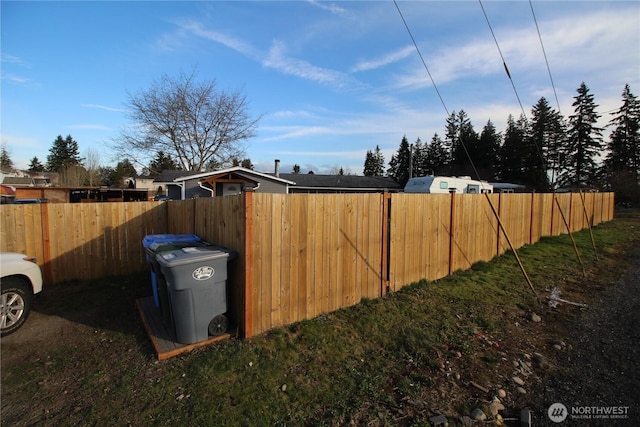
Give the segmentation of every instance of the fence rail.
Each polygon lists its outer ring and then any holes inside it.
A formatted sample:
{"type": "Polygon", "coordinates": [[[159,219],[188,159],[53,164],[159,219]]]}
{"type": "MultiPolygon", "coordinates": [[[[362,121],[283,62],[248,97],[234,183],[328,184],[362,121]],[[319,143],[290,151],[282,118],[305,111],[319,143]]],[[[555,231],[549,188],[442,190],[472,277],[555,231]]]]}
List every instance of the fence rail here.
{"type": "Polygon", "coordinates": [[[239,324],[242,335],[248,337],[278,326],[285,325],[358,303],[363,298],[375,298],[423,278],[434,280],[501,254],[510,247],[492,209],[497,211],[504,230],[516,248],[537,242],[540,238],[576,231],[614,218],[614,193],[451,195],[410,194],[245,194],[238,196],[161,203],[149,202],[82,204],[6,205],[0,206],[0,250],[27,253],[37,257],[48,285],[75,279],[89,280],[148,269],[141,242],[144,235],[163,233],[194,233],[209,241],[236,250],[240,256],[229,264],[229,315],[239,324]]]}

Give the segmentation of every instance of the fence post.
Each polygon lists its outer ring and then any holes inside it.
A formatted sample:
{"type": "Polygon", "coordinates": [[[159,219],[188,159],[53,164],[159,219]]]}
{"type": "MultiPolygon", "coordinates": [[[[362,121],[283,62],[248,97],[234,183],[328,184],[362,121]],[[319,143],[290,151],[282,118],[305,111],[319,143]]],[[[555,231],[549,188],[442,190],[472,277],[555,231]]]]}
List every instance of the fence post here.
{"type": "Polygon", "coordinates": [[[538,193],[532,192],[531,195],[530,215],[529,230],[529,244],[533,244],[534,242],[533,238],[534,224],[534,208],[536,199],[535,195],[538,193]]]}
{"type": "Polygon", "coordinates": [[[244,256],[244,286],[242,294],[243,301],[241,305],[243,312],[241,317],[242,321],[241,329],[243,329],[244,338],[250,338],[253,334],[253,295],[252,291],[253,283],[253,215],[253,192],[244,192],[244,246],[243,250],[244,256]]]}
{"type": "Polygon", "coordinates": [[[451,193],[450,223],[449,230],[450,239],[449,237],[449,252],[448,273],[450,276],[453,272],[454,247],[455,245],[454,238],[455,220],[455,216],[456,212],[455,211],[456,201],[455,192],[451,193]]]}
{"type": "Polygon", "coordinates": [[[381,255],[380,278],[380,296],[386,295],[389,290],[390,283],[389,285],[390,245],[390,221],[392,198],[390,193],[384,192],[381,196],[382,209],[381,210],[382,221],[381,234],[381,249],[382,253],[381,255]]]}
{"type": "Polygon", "coordinates": [[[44,280],[46,284],[53,284],[53,277],[51,265],[51,245],[50,238],[49,225],[48,204],[44,203],[45,204],[40,204],[41,208],[41,226],[42,236],[43,256],[43,260],[44,280]]]}

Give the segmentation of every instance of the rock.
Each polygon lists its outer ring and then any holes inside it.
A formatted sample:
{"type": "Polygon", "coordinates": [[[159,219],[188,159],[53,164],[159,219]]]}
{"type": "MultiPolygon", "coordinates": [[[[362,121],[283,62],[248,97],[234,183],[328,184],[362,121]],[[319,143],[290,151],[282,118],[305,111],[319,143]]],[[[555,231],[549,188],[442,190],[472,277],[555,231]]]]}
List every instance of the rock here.
{"type": "Polygon", "coordinates": [[[471,418],[476,421],[485,421],[487,418],[486,414],[479,408],[475,408],[471,414],[471,418]]]}
{"type": "Polygon", "coordinates": [[[460,416],[460,421],[463,426],[468,427],[472,426],[474,423],[472,419],[470,417],[466,416],[462,416],[461,418],[460,416]]]}
{"type": "Polygon", "coordinates": [[[518,393],[523,394],[527,394],[527,391],[522,387],[517,387],[517,389],[516,389],[518,393]]]}
{"type": "Polygon", "coordinates": [[[540,368],[544,368],[548,367],[548,363],[546,359],[542,354],[538,353],[534,353],[533,357],[533,361],[536,366],[540,368]]]}
{"type": "Polygon", "coordinates": [[[558,344],[554,344],[553,347],[554,349],[558,351],[562,351],[563,349],[563,347],[562,346],[558,344]]]}
{"type": "Polygon", "coordinates": [[[454,377],[456,380],[460,380],[461,376],[459,373],[456,373],[455,372],[454,377]]]}
{"type": "Polygon", "coordinates": [[[505,406],[501,403],[499,401],[497,402],[493,401],[489,406],[489,409],[491,413],[492,416],[495,417],[498,415],[499,411],[505,410],[505,406]]]}
{"type": "Polygon", "coordinates": [[[429,418],[429,420],[432,424],[434,426],[448,426],[448,422],[446,417],[442,415],[438,414],[440,415],[433,416],[429,418]]]}
{"type": "Polygon", "coordinates": [[[520,386],[524,385],[524,381],[519,377],[516,376],[512,377],[512,382],[517,385],[520,386]]]}
{"type": "Polygon", "coordinates": [[[497,392],[496,391],[498,397],[502,399],[506,397],[507,394],[505,390],[501,389],[498,389],[497,392]]]}
{"type": "Polygon", "coordinates": [[[529,316],[529,320],[535,323],[539,323],[542,320],[540,316],[535,313],[531,313],[529,316]]]}
{"type": "Polygon", "coordinates": [[[284,392],[286,392],[287,388],[287,385],[285,384],[284,383],[281,387],[281,391],[284,392]]]}

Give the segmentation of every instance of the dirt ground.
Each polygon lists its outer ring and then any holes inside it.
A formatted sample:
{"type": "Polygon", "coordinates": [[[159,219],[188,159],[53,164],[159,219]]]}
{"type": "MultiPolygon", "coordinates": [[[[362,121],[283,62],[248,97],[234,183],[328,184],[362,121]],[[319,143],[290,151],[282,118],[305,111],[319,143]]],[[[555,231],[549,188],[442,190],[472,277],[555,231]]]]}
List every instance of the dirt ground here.
{"type": "MultiPolygon", "coordinates": [[[[485,359],[490,358],[487,348],[492,349],[499,366],[491,375],[498,376],[508,395],[502,400],[506,408],[501,413],[506,418],[517,418],[523,408],[531,409],[536,426],[631,426],[640,425],[640,300],[640,246],[632,249],[622,262],[599,266],[608,273],[599,278],[597,272],[589,272],[588,279],[572,278],[563,284],[563,297],[588,303],[586,310],[563,302],[555,310],[546,306],[539,311],[540,321],[534,322],[521,314],[517,317],[510,317],[504,320],[513,324],[504,334],[480,337],[485,359]],[[550,405],[561,402],[568,413],[563,423],[556,423],[547,415],[550,405]],[[514,375],[522,378],[526,393],[519,393],[515,384],[508,384],[514,375]]],[[[89,305],[89,309],[62,316],[64,301],[75,294],[74,285],[59,287],[50,295],[38,300],[28,321],[20,331],[2,339],[0,347],[2,384],[16,374],[13,369],[27,361],[46,366],[49,352],[83,348],[82,341],[102,342],[98,335],[109,341],[109,333],[126,332],[127,339],[120,344],[131,347],[127,353],[142,360],[153,359],[153,350],[131,303],[149,290],[135,287],[138,277],[123,281],[121,295],[110,296],[111,300],[89,305]],[[51,303],[58,307],[55,312],[47,308],[51,303]]],[[[486,369],[486,360],[469,360],[460,366],[459,374],[466,388],[455,388],[469,401],[470,408],[486,406],[497,390],[497,386],[482,392],[487,383],[478,380],[477,388],[469,379],[478,378],[478,372],[486,369]]],[[[57,396],[50,396],[54,407],[64,408],[67,397],[63,391],[57,396]]],[[[441,393],[441,408],[446,408],[450,398],[441,393]]],[[[448,382],[434,385],[434,390],[446,389],[448,382]]],[[[449,418],[450,424],[462,423],[461,418],[449,418]]],[[[3,402],[3,415],[13,415],[3,402]]],[[[2,390],[3,397],[11,399],[11,391],[2,390]]],[[[520,425],[518,421],[510,420],[507,425],[520,425]]],[[[540,293],[550,295],[548,288],[540,293]]],[[[472,425],[492,425],[485,422],[472,425]]],[[[412,411],[404,411],[408,418],[412,411]]]]}
{"type": "Polygon", "coordinates": [[[571,415],[562,424],[545,421],[546,425],[581,425],[585,426],[640,425],[640,248],[636,248],[630,268],[623,272],[614,284],[593,284],[593,294],[587,310],[580,311],[579,315],[555,326],[567,335],[567,349],[559,352],[555,361],[556,368],[539,383],[532,394],[531,407],[544,415],[552,403],[563,403],[571,415]],[[612,407],[619,408],[615,417],[605,413],[613,411],[612,407]],[[574,418],[571,411],[577,411],[574,418]]]}

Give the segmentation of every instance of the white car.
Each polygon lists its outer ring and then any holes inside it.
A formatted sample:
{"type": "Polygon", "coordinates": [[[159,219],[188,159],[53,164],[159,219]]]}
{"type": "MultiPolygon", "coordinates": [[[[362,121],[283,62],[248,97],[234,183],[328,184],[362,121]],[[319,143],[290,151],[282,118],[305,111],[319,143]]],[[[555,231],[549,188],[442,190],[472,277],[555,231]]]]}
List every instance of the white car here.
{"type": "Polygon", "coordinates": [[[20,253],[0,253],[0,286],[1,290],[0,303],[0,336],[5,336],[14,332],[24,324],[29,314],[34,296],[42,291],[43,280],[41,271],[34,258],[20,253]]]}

